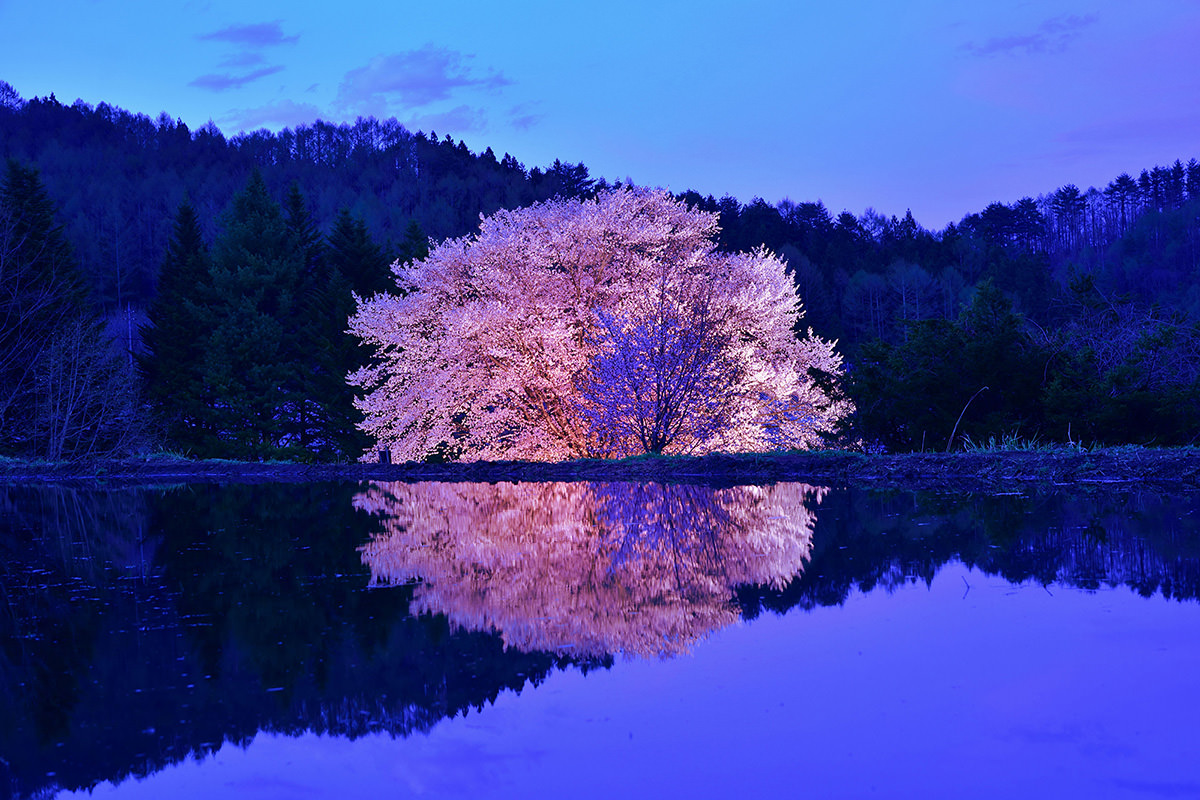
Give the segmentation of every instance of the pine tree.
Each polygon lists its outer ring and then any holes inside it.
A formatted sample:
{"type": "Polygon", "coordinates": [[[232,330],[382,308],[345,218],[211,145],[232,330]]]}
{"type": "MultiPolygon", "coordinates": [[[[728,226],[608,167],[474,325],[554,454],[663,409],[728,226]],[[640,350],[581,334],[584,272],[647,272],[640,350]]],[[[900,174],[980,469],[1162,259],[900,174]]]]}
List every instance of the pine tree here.
{"type": "Polygon", "coordinates": [[[283,320],[289,350],[284,357],[303,367],[294,373],[296,381],[289,391],[298,398],[291,419],[290,438],[303,454],[314,453],[324,455],[337,451],[334,415],[330,408],[340,388],[340,382],[332,376],[334,355],[333,336],[342,334],[329,328],[328,294],[331,277],[325,256],[324,241],[298,183],[293,182],[284,201],[284,210],[287,229],[302,268],[296,285],[296,311],[283,320]]]}
{"type": "Polygon", "coordinates": [[[397,260],[402,264],[423,260],[429,254],[429,240],[418,222],[413,218],[405,229],[405,235],[397,255],[397,260]]]}
{"type": "Polygon", "coordinates": [[[34,378],[38,364],[56,333],[84,310],[84,292],[72,251],[55,219],[53,204],[46,193],[37,170],[9,159],[0,193],[0,452],[23,453],[31,448],[30,427],[36,414],[34,378]]]}
{"type": "Polygon", "coordinates": [[[324,248],[321,234],[314,220],[303,193],[298,183],[294,182],[290,184],[283,208],[288,230],[293,238],[293,245],[300,250],[304,265],[304,274],[306,278],[315,278],[321,267],[324,248]]]}
{"type": "Polygon", "coordinates": [[[358,427],[363,417],[354,406],[354,390],[346,381],[346,375],[370,363],[371,351],[366,347],[360,347],[357,340],[346,332],[349,318],[355,309],[354,295],[370,297],[394,287],[394,278],[389,268],[389,261],[382,248],[373,241],[363,220],[343,208],[339,213],[327,241],[326,253],[329,281],[324,292],[326,329],[329,345],[329,382],[326,388],[331,424],[344,454],[358,454],[368,446],[369,440],[358,427]]]}
{"type": "Polygon", "coordinates": [[[213,401],[205,386],[202,373],[211,321],[206,301],[210,296],[209,256],[193,205],[185,199],[178,210],[174,228],[161,269],[157,295],[149,313],[149,322],[142,334],[147,353],[139,358],[147,398],[162,424],[169,444],[188,452],[200,452],[211,442],[210,413],[213,401]]]}
{"type": "Polygon", "coordinates": [[[209,454],[251,459],[297,454],[302,448],[306,399],[303,389],[305,364],[297,355],[305,349],[299,341],[297,319],[303,312],[306,259],[277,202],[271,198],[261,174],[255,170],[245,188],[235,196],[224,216],[224,229],[213,249],[208,301],[211,305],[212,329],[203,366],[204,381],[218,401],[208,412],[216,439],[209,454]]]}
{"type": "MultiPolygon", "coordinates": [[[[343,208],[339,212],[328,238],[327,254],[330,264],[348,283],[350,290],[365,298],[394,288],[394,279],[389,269],[389,261],[382,248],[373,241],[363,220],[343,208]]],[[[411,221],[408,230],[416,229],[415,236],[424,241],[418,223],[411,221]]],[[[406,231],[406,239],[402,246],[406,255],[410,250],[409,236],[406,231]]],[[[348,309],[353,311],[353,304],[347,298],[348,309]]],[[[403,260],[412,260],[412,255],[403,260]]]]}
{"type": "Polygon", "coordinates": [[[86,305],[86,290],[73,250],[56,218],[55,206],[45,189],[37,169],[9,159],[0,199],[5,214],[4,235],[7,268],[5,278],[16,277],[18,266],[30,285],[53,288],[52,297],[48,298],[45,307],[48,318],[75,314],[86,305]]]}

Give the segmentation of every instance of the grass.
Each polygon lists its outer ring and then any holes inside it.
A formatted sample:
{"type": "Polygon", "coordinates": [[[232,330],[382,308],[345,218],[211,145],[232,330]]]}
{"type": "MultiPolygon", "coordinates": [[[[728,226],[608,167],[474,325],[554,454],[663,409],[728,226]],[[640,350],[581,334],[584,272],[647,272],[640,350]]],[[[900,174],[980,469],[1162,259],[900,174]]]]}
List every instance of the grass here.
{"type": "Polygon", "coordinates": [[[1023,437],[1013,431],[998,438],[994,435],[978,442],[974,441],[968,436],[963,436],[963,452],[978,454],[1009,452],[1083,452],[1093,450],[1079,443],[1054,443],[1040,442],[1036,436],[1029,438],[1023,437]]]}

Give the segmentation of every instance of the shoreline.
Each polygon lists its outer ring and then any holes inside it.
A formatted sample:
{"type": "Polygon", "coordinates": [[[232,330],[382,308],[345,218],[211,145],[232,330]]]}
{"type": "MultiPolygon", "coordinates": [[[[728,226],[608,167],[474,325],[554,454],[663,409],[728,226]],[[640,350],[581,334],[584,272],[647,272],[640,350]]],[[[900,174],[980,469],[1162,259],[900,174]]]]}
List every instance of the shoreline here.
{"type": "Polygon", "coordinates": [[[871,455],[841,451],[817,451],[756,454],[717,454],[699,457],[640,457],[618,460],[593,459],[553,463],[500,461],[438,464],[410,462],[391,464],[361,463],[331,464],[213,461],[161,458],[53,464],[29,461],[0,461],[0,484],[131,486],[195,483],[282,483],[335,481],[472,482],[533,481],[645,481],[726,485],[795,481],[836,487],[851,486],[942,491],[1009,491],[1033,485],[1048,487],[1113,485],[1187,489],[1200,488],[1200,448],[1147,449],[1118,447],[1091,451],[1049,450],[871,455]]]}

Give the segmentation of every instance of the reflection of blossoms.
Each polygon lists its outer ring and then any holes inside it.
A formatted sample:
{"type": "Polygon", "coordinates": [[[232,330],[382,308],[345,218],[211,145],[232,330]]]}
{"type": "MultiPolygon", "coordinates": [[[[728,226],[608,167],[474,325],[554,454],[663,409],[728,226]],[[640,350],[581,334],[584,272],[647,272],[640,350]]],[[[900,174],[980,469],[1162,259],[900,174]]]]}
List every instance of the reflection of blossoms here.
{"type": "Polygon", "coordinates": [[[498,630],[508,647],[598,655],[619,651],[645,655],[671,655],[738,617],[732,591],[739,585],[769,585],[777,589],[801,571],[809,555],[815,517],[806,504],[816,505],[826,490],[797,483],[723,488],[657,484],[560,482],[508,484],[424,483],[376,483],[356,497],[356,506],[383,517],[384,531],[362,548],[363,560],[371,569],[373,585],[418,582],[413,612],[445,613],[453,624],[472,630],[498,630]]]}

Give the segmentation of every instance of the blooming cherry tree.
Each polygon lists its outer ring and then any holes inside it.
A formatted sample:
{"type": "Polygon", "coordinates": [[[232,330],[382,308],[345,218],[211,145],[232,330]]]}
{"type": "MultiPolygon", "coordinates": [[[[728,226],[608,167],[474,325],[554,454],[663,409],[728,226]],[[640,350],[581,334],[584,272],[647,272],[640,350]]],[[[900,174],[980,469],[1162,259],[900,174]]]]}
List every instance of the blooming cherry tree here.
{"type": "Polygon", "coordinates": [[[364,429],[399,458],[419,459],[446,447],[467,458],[544,460],[646,452],[701,453],[722,450],[760,451],[785,447],[812,447],[850,409],[846,402],[830,398],[809,378],[809,368],[839,375],[842,364],[831,343],[812,335],[796,338],[801,308],[782,261],[766,251],[734,255],[715,253],[716,215],[694,210],[662,191],[625,189],[603,193],[594,200],[557,200],[484,218],[477,235],[442,242],[422,261],[394,267],[398,292],[359,300],[349,329],[378,352],[376,363],[349,376],[364,392],[357,405],[365,414],[364,429]]]}

